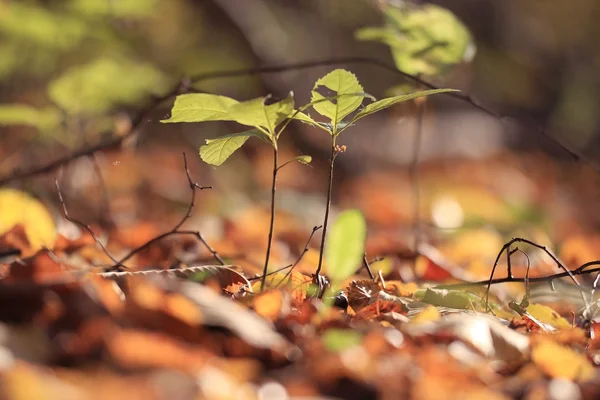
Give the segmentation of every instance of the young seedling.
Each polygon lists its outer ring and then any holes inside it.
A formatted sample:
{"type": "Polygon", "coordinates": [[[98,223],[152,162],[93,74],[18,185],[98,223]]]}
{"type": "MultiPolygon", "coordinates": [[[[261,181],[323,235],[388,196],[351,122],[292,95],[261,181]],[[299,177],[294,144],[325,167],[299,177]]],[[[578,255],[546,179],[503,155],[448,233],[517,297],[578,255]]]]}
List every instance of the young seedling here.
{"type": "Polygon", "coordinates": [[[314,110],[329,121],[324,123],[318,122],[308,115],[303,113],[298,113],[293,118],[326,131],[331,137],[331,152],[329,162],[329,178],[326,205],[318,266],[315,274],[318,282],[322,265],[332,196],[334,164],[338,155],[346,151],[346,146],[337,144],[337,140],[341,133],[355,124],[358,120],[402,102],[439,93],[458,91],[453,89],[440,89],[421,91],[409,94],[386,98],[369,104],[350,117],[362,104],[364,97],[368,97],[355,75],[343,69],[336,69],[315,82],[312,92],[311,106],[314,110]],[[334,93],[336,99],[330,100],[325,96],[330,92],[334,93]]]}
{"type": "Polygon", "coordinates": [[[219,166],[246,142],[251,137],[257,138],[272,146],[273,150],[273,163],[271,196],[270,223],[265,263],[261,283],[261,291],[264,287],[271,251],[274,230],[276,182],[278,171],[286,165],[295,161],[306,164],[311,162],[310,156],[300,156],[287,161],[280,165],[278,157],[278,139],[289,123],[281,124],[294,114],[294,101],[292,92],[285,99],[271,104],[267,104],[271,99],[270,95],[263,98],[256,98],[248,101],[240,102],[231,98],[212,94],[195,93],[181,95],[176,98],[170,118],[161,122],[166,123],[189,122],[224,121],[234,121],[242,125],[252,127],[252,129],[242,132],[222,136],[216,139],[209,139],[200,149],[200,156],[203,161],[212,165],[219,166]]]}

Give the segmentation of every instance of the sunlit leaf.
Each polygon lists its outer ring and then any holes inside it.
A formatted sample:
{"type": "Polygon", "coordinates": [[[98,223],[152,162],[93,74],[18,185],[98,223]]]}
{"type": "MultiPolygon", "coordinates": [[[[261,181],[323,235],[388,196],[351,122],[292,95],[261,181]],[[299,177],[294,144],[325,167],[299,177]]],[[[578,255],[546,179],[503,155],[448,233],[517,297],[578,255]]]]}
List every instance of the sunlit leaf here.
{"type": "Polygon", "coordinates": [[[382,99],[366,106],[354,117],[352,122],[356,121],[367,116],[385,109],[397,104],[418,98],[440,93],[453,92],[458,92],[458,90],[452,89],[435,89],[433,90],[429,90],[412,93],[407,95],[403,95],[382,99]]]}
{"type": "Polygon", "coordinates": [[[332,352],[337,352],[342,351],[347,349],[361,344],[363,339],[362,335],[358,331],[354,330],[350,330],[338,329],[332,328],[325,331],[322,337],[322,342],[326,349],[332,352]]]}
{"type": "Polygon", "coordinates": [[[156,10],[157,0],[121,0],[114,2],[107,2],[92,0],[70,0],[69,5],[72,10],[91,16],[122,17],[129,17],[127,18],[150,16],[156,10]]]}
{"type": "Polygon", "coordinates": [[[429,4],[417,6],[402,3],[397,6],[388,6],[383,9],[387,18],[384,27],[369,27],[358,30],[355,35],[358,40],[378,41],[389,46],[396,65],[399,70],[412,74],[419,74],[427,76],[435,76],[446,73],[455,65],[461,62],[470,60],[474,56],[475,48],[470,33],[463,23],[450,11],[437,5],[429,4]]]}
{"type": "Polygon", "coordinates": [[[266,128],[268,132],[273,133],[276,126],[294,112],[294,103],[293,94],[291,93],[285,99],[270,105],[264,105],[268,98],[258,98],[236,104],[229,108],[229,114],[232,120],[244,125],[261,127],[266,128]]]}
{"type": "Polygon", "coordinates": [[[472,293],[461,290],[454,290],[442,289],[428,288],[423,291],[418,289],[415,293],[415,297],[423,302],[437,306],[460,309],[473,309],[475,304],[479,304],[479,297],[472,293]]]}
{"type": "Polygon", "coordinates": [[[283,168],[282,167],[293,162],[298,162],[305,165],[309,165],[311,163],[312,159],[312,157],[311,156],[303,155],[302,156],[298,156],[291,159],[279,166],[279,168],[283,168]]]}
{"type": "Polygon", "coordinates": [[[420,323],[436,321],[441,318],[441,314],[435,306],[430,305],[426,307],[421,311],[416,314],[410,321],[412,323],[420,323]]]}
{"type": "Polygon", "coordinates": [[[317,80],[313,88],[311,102],[316,103],[312,106],[318,113],[331,120],[333,126],[337,126],[342,119],[357,109],[361,104],[365,95],[358,95],[365,91],[354,74],[343,69],[337,69],[317,80]],[[334,100],[317,102],[332,95],[337,95],[341,97],[334,100]],[[319,93],[324,88],[327,93],[319,93]],[[352,96],[341,96],[342,95],[350,95],[357,94],[352,96]],[[331,95],[328,91],[334,92],[331,95]]]}
{"type": "Polygon", "coordinates": [[[549,339],[546,339],[537,344],[532,350],[531,357],[536,366],[549,376],[553,378],[562,378],[577,381],[583,381],[588,380],[595,376],[595,370],[584,354],[579,353],[570,348],[561,345],[549,339]]]}
{"type": "Polygon", "coordinates": [[[13,125],[24,125],[33,126],[43,131],[55,129],[60,125],[62,118],[60,111],[57,109],[52,107],[42,108],[36,108],[28,105],[20,104],[8,104],[0,106],[0,124],[13,125]]]}
{"type": "Polygon", "coordinates": [[[189,122],[224,121],[234,120],[228,114],[229,107],[239,103],[238,101],[225,96],[203,93],[181,94],[176,98],[171,113],[171,117],[165,120],[160,121],[164,123],[189,122]]]}
{"type": "Polygon", "coordinates": [[[38,200],[26,193],[13,189],[0,189],[0,235],[8,231],[17,224],[21,224],[24,228],[29,242],[33,249],[38,249],[42,247],[52,248],[57,236],[54,220],[47,208],[38,200]]]}
{"type": "Polygon", "coordinates": [[[571,324],[557,313],[556,311],[549,307],[541,304],[529,304],[526,309],[527,314],[533,317],[537,320],[543,323],[548,324],[555,328],[559,329],[566,328],[570,328],[571,324]]]}
{"type": "Polygon", "coordinates": [[[227,135],[214,139],[207,139],[205,145],[201,146],[200,151],[200,157],[205,162],[212,165],[219,166],[246,142],[252,136],[263,139],[263,135],[258,131],[254,130],[249,130],[249,131],[227,135]]]}
{"type": "Polygon", "coordinates": [[[334,223],[331,229],[326,247],[326,272],[332,282],[340,282],[354,274],[361,263],[364,252],[364,245],[366,234],[366,223],[362,213],[358,210],[348,210],[341,213],[334,223]]]}
{"type": "Polygon", "coordinates": [[[60,107],[69,113],[101,113],[106,112],[116,105],[123,105],[136,104],[148,95],[160,92],[166,87],[167,82],[165,76],[152,65],[139,62],[134,62],[126,60],[118,61],[111,58],[100,58],[88,64],[67,69],[60,77],[50,83],[48,90],[49,97],[60,107]]]}

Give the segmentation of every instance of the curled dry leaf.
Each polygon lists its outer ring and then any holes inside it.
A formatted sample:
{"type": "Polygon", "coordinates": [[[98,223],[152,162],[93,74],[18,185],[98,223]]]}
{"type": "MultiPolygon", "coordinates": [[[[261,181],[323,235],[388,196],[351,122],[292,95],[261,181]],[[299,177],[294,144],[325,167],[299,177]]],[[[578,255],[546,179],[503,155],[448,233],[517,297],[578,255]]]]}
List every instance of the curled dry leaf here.
{"type": "Polygon", "coordinates": [[[195,272],[191,279],[197,282],[204,282],[208,280],[216,279],[219,283],[222,289],[223,289],[230,293],[238,293],[242,287],[249,291],[252,291],[252,285],[243,274],[235,270],[235,266],[226,266],[204,265],[202,266],[191,266],[188,268],[193,268],[195,272]]]}
{"type": "Polygon", "coordinates": [[[257,315],[239,304],[225,297],[219,295],[210,289],[191,282],[181,282],[179,286],[180,292],[195,303],[203,314],[204,322],[207,325],[218,326],[227,328],[249,344],[259,348],[268,348],[285,354],[290,355],[295,349],[286,339],[274,330],[273,326],[257,315]]]}
{"type": "Polygon", "coordinates": [[[482,314],[457,313],[448,315],[438,321],[406,326],[406,333],[416,336],[446,332],[451,334],[480,351],[484,356],[505,361],[511,361],[523,359],[529,352],[530,340],[527,336],[514,331],[501,323],[497,318],[482,314]]]}

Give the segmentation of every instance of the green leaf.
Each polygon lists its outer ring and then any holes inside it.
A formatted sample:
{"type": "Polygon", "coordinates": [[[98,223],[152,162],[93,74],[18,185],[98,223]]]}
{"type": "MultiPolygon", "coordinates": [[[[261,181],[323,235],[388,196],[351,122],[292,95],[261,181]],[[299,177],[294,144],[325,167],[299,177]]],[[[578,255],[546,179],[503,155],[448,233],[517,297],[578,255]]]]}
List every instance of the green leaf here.
{"type": "Polygon", "coordinates": [[[472,309],[474,305],[480,302],[480,298],[476,294],[465,291],[459,290],[438,289],[432,288],[427,288],[425,291],[419,290],[415,292],[415,298],[429,304],[437,306],[459,309],[472,309]]]}
{"type": "Polygon", "coordinates": [[[294,105],[293,92],[283,100],[269,105],[264,105],[270,96],[262,98],[258,98],[236,104],[229,108],[229,116],[235,121],[243,125],[259,127],[265,128],[269,133],[273,134],[277,125],[278,125],[294,112],[294,105]]]}
{"type": "Polygon", "coordinates": [[[366,223],[362,213],[358,210],[347,210],[340,214],[333,225],[330,232],[326,248],[326,272],[332,282],[340,282],[351,276],[360,267],[364,252],[364,245],[366,234],[366,223]]]}
{"type": "Polygon", "coordinates": [[[13,125],[20,125],[33,126],[37,128],[41,131],[47,131],[58,128],[61,122],[62,117],[60,112],[58,109],[51,107],[43,108],[43,109],[21,104],[8,104],[0,106],[0,124],[13,125]]]}
{"type": "Polygon", "coordinates": [[[323,333],[322,340],[324,347],[331,352],[339,352],[349,348],[357,346],[361,344],[363,340],[363,337],[361,333],[355,330],[345,329],[330,328],[323,333]]]}
{"type": "Polygon", "coordinates": [[[161,92],[166,88],[167,81],[163,74],[152,65],[131,61],[120,61],[110,58],[102,58],[85,65],[74,67],[66,71],[49,85],[48,92],[50,99],[61,108],[70,113],[103,113],[107,112],[116,105],[123,105],[136,104],[143,100],[144,96],[161,92]]]}
{"type": "Polygon", "coordinates": [[[177,96],[171,112],[171,118],[160,121],[163,123],[192,122],[221,121],[228,121],[233,120],[229,115],[228,111],[232,105],[239,104],[238,101],[225,96],[203,93],[193,93],[191,94],[185,94],[177,96]]]}
{"type": "Polygon", "coordinates": [[[71,0],[69,5],[72,10],[92,17],[96,17],[100,16],[112,18],[137,18],[141,17],[152,16],[155,11],[158,4],[157,0],[121,0],[114,2],[108,2],[93,0],[71,0]]]}
{"type": "Polygon", "coordinates": [[[385,109],[397,104],[418,98],[440,93],[453,92],[457,92],[460,90],[452,89],[432,89],[434,90],[429,90],[417,92],[405,95],[396,96],[379,100],[366,106],[358,113],[357,113],[352,122],[356,121],[367,116],[385,109]]]}
{"type": "Polygon", "coordinates": [[[416,7],[412,4],[402,4],[398,6],[388,6],[384,8],[386,22],[384,26],[363,28],[356,32],[355,37],[359,40],[377,41],[389,46],[396,65],[398,69],[409,74],[429,76],[438,76],[447,72],[455,65],[471,58],[474,54],[475,47],[468,29],[452,12],[439,6],[431,4],[416,7]]]}
{"type": "Polygon", "coordinates": [[[280,169],[289,164],[293,162],[298,162],[305,165],[309,165],[312,160],[312,156],[302,155],[293,158],[287,161],[279,166],[278,169],[280,169]]]}
{"type": "Polygon", "coordinates": [[[252,136],[265,140],[264,135],[260,132],[254,129],[245,132],[237,133],[223,136],[216,139],[206,139],[206,145],[201,146],[200,151],[200,157],[205,162],[212,165],[219,166],[246,142],[252,136]]]}
{"type": "Polygon", "coordinates": [[[313,88],[311,102],[314,103],[313,107],[318,113],[331,120],[333,125],[337,126],[342,119],[357,109],[362,103],[364,95],[364,90],[355,75],[350,72],[343,69],[337,69],[317,80],[313,88]],[[339,96],[335,100],[319,101],[330,97],[326,92],[325,96],[317,91],[322,87],[334,92],[334,95],[339,96]],[[357,94],[354,96],[348,96],[352,94],[357,94]]]}
{"type": "Polygon", "coordinates": [[[303,156],[298,156],[291,159],[289,162],[296,161],[302,164],[307,165],[311,163],[312,159],[312,157],[307,155],[301,155],[303,156]]]}

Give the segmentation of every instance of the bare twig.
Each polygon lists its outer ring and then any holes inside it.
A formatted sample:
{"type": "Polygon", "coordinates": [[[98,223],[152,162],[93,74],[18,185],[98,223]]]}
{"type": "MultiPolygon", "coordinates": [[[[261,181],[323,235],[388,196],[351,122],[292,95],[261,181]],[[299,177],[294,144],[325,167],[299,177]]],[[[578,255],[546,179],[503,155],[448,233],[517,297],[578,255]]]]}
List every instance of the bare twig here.
{"type": "Polygon", "coordinates": [[[416,100],[417,112],[417,128],[415,137],[411,163],[409,167],[409,176],[413,185],[413,201],[414,205],[413,214],[413,225],[414,243],[413,247],[414,251],[418,251],[421,239],[420,216],[420,195],[419,166],[421,153],[423,129],[423,123],[425,111],[425,98],[416,100]]]}
{"type": "MultiPolygon", "coordinates": [[[[369,65],[390,72],[430,89],[439,89],[439,87],[418,77],[399,70],[393,65],[373,58],[363,57],[342,57],[323,60],[285,64],[273,66],[263,66],[227,71],[215,71],[197,75],[191,77],[163,95],[156,98],[133,119],[130,131],[124,135],[116,137],[109,141],[102,142],[89,147],[80,149],[73,153],[50,162],[44,165],[22,170],[16,169],[0,179],[0,187],[13,181],[51,172],[62,166],[67,164],[78,158],[88,156],[100,151],[119,147],[127,138],[135,133],[151,111],[167,100],[179,93],[190,92],[189,87],[186,83],[197,84],[204,81],[227,78],[232,78],[264,74],[280,73],[288,71],[294,71],[334,65],[349,64],[360,64],[369,65]]],[[[484,106],[471,96],[458,92],[449,92],[442,94],[467,103],[473,107],[503,122],[513,120],[524,128],[526,123],[496,112],[484,106]]],[[[600,172],[600,167],[576,150],[571,148],[558,139],[550,135],[544,127],[538,124],[532,124],[536,132],[552,141],[559,146],[573,158],[585,162],[600,172]]]]}
{"type": "Polygon", "coordinates": [[[91,162],[99,184],[102,194],[102,199],[103,207],[101,213],[101,217],[103,221],[108,222],[112,227],[113,223],[111,217],[112,214],[111,209],[111,205],[109,196],[107,186],[105,181],[99,164],[96,156],[97,155],[93,154],[89,156],[90,162],[91,162]]]}
{"type": "Polygon", "coordinates": [[[364,267],[367,271],[369,276],[372,281],[375,281],[375,278],[371,270],[369,262],[368,262],[366,253],[364,253],[363,256],[363,265],[364,267]]]}
{"type": "Polygon", "coordinates": [[[78,220],[71,217],[69,213],[60,188],[59,180],[57,178],[55,181],[55,186],[57,190],[59,201],[62,207],[65,219],[73,223],[87,231],[92,237],[106,255],[118,266],[122,266],[122,263],[117,260],[113,257],[105,246],[90,226],[78,220]]]}
{"type": "Polygon", "coordinates": [[[306,253],[309,251],[310,247],[309,247],[311,242],[314,235],[318,230],[322,228],[322,224],[318,226],[314,226],[308,239],[303,250],[295,262],[292,264],[290,269],[281,280],[275,287],[279,287],[288,277],[292,273],[294,269],[300,262],[306,253]]]}
{"type": "Polygon", "coordinates": [[[180,230],[184,223],[192,216],[195,205],[196,190],[212,189],[212,186],[201,186],[192,180],[187,161],[186,153],[183,153],[184,167],[186,175],[191,192],[190,200],[186,214],[182,218],[171,230],[151,239],[142,245],[132,250],[126,255],[119,260],[114,262],[116,264],[109,268],[108,271],[113,271],[135,255],[146,249],[155,243],[167,237],[175,235],[190,235],[196,237],[221,265],[225,265],[225,262],[214,248],[211,247],[199,231],[184,230],[180,230]]]}
{"type": "MultiPolygon", "coordinates": [[[[493,281],[493,276],[498,263],[501,256],[512,244],[517,243],[524,243],[530,245],[539,249],[543,251],[555,262],[557,266],[565,272],[566,276],[569,276],[574,283],[578,286],[580,293],[585,304],[587,304],[587,299],[586,299],[580,284],[575,277],[573,273],[567,269],[564,265],[546,246],[540,245],[530,240],[522,238],[513,238],[508,242],[504,245],[498,254],[494,264],[492,270],[488,284],[486,290],[486,307],[489,307],[488,301],[489,297],[490,286],[493,281]]],[[[511,277],[510,271],[507,275],[507,279],[511,277]]],[[[509,258],[511,253],[509,252],[509,258]]]]}

